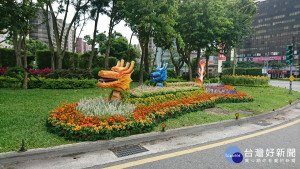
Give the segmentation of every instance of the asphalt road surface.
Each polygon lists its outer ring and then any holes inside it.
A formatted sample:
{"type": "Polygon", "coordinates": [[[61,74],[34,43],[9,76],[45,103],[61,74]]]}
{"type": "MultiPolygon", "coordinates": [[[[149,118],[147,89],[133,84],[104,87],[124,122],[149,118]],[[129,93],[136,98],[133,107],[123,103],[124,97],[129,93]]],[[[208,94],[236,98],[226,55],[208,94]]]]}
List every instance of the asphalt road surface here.
{"type": "MultiPolygon", "coordinates": [[[[281,81],[271,80],[269,84],[273,86],[284,88],[289,89],[290,83],[289,81],[281,81]]],[[[296,91],[300,92],[300,83],[299,81],[295,81],[293,82],[292,83],[292,89],[296,91]]]]}
{"type": "Polygon", "coordinates": [[[163,169],[188,169],[192,168],[199,169],[227,169],[238,169],[242,168],[249,169],[300,169],[300,118],[298,120],[257,132],[235,137],[223,139],[218,141],[207,143],[163,153],[158,153],[154,155],[146,156],[98,166],[90,167],[93,168],[127,168],[148,169],[152,168],[163,169]],[[243,157],[243,161],[240,163],[231,163],[225,159],[225,152],[231,145],[239,148],[243,157]]]}

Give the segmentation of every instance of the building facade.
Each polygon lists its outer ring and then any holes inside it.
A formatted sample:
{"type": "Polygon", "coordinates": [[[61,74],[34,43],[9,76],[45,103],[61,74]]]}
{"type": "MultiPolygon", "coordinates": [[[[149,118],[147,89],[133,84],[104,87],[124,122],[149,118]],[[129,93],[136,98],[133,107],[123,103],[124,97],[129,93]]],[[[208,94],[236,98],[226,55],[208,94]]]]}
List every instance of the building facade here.
{"type": "Polygon", "coordinates": [[[88,42],[86,42],[81,38],[77,38],[76,43],[76,53],[80,53],[82,54],[86,52],[91,51],[91,46],[86,43],[88,42]]]}
{"type": "MultiPolygon", "coordinates": [[[[41,10],[39,10],[37,15],[38,17],[30,21],[31,24],[34,25],[34,29],[33,30],[30,34],[29,37],[35,40],[39,40],[49,45],[48,38],[48,36],[46,24],[44,20],[44,16],[41,10]]],[[[66,51],[72,52],[72,49],[74,40],[73,35],[74,37],[74,30],[75,29],[71,28],[68,36],[67,39],[66,51]]],[[[51,35],[52,42],[55,48],[57,47],[56,44],[54,32],[53,27],[52,15],[48,14],[50,31],[50,37],[51,35]]],[[[63,20],[59,19],[57,19],[57,23],[58,29],[61,33],[62,29],[63,20]]],[[[68,24],[66,24],[64,31],[64,35],[66,34],[67,30],[70,25],[68,24]]],[[[65,43],[65,39],[63,38],[62,42],[63,44],[65,43]]]]}
{"type": "Polygon", "coordinates": [[[0,34],[0,48],[13,48],[13,46],[7,43],[6,39],[8,36],[8,34],[0,34]]]}
{"type": "MultiPolygon", "coordinates": [[[[257,8],[258,10],[256,15],[254,18],[253,27],[255,28],[253,36],[247,39],[245,39],[245,43],[237,51],[239,61],[252,61],[260,63],[274,61],[285,63],[285,59],[286,45],[291,45],[294,37],[295,44],[294,49],[295,53],[295,57],[293,65],[293,70],[297,76],[299,72],[297,65],[299,65],[300,41],[300,0],[261,0],[256,2],[257,8]]],[[[288,69],[287,67],[282,69],[288,69]]]]}

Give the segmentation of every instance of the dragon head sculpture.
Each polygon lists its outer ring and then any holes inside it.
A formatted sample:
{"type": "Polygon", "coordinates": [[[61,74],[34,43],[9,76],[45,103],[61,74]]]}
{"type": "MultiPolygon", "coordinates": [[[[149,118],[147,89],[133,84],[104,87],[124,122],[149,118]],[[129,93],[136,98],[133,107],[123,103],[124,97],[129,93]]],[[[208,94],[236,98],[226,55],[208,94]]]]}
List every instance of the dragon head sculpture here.
{"type": "Polygon", "coordinates": [[[121,62],[119,61],[118,60],[117,65],[111,68],[111,71],[107,71],[103,70],[98,72],[98,76],[103,77],[99,79],[97,85],[98,86],[102,88],[110,88],[114,91],[118,91],[118,92],[130,89],[130,83],[132,82],[131,75],[132,74],[134,70],[133,70],[135,62],[133,60],[130,64],[128,61],[126,65],[124,68],[124,60],[121,60],[121,62]]]}
{"type": "Polygon", "coordinates": [[[156,71],[150,74],[150,80],[153,82],[157,82],[156,86],[161,87],[163,87],[163,83],[167,78],[168,77],[167,74],[167,69],[168,63],[164,64],[164,66],[162,67],[159,65],[160,66],[156,68],[156,71]]]}
{"type": "Polygon", "coordinates": [[[195,85],[200,85],[202,88],[203,84],[203,79],[206,74],[205,69],[206,71],[206,61],[205,61],[202,59],[199,63],[197,71],[196,81],[195,85]]]}

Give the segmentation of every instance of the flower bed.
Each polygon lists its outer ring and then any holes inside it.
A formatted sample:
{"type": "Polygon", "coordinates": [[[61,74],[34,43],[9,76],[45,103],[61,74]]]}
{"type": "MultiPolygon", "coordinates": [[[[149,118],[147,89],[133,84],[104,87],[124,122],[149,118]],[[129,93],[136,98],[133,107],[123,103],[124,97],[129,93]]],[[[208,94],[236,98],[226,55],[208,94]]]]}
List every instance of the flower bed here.
{"type": "Polygon", "coordinates": [[[236,76],[230,75],[226,75],[222,76],[221,80],[224,84],[228,85],[245,86],[257,86],[266,87],[270,85],[268,84],[270,80],[268,77],[263,76],[259,76],[241,75],[242,76],[234,75],[236,76]]]}
{"type": "Polygon", "coordinates": [[[205,89],[206,93],[210,93],[211,94],[216,93],[223,94],[227,93],[225,94],[234,94],[238,93],[233,86],[221,84],[208,84],[204,85],[205,87],[205,89]]]}
{"type": "Polygon", "coordinates": [[[136,88],[129,91],[128,91],[130,95],[130,98],[145,98],[153,96],[169,94],[175,94],[179,92],[186,92],[190,91],[203,90],[203,89],[197,86],[193,86],[175,87],[177,86],[169,87],[162,87],[164,88],[159,87],[147,86],[143,85],[136,88]]]}
{"type": "Polygon", "coordinates": [[[189,97],[177,98],[171,101],[166,101],[162,103],[153,102],[148,105],[140,104],[136,107],[131,115],[127,117],[116,115],[106,116],[102,117],[96,116],[89,116],[77,110],[78,103],[69,104],[65,104],[54,110],[49,112],[49,117],[47,120],[48,130],[56,133],[68,139],[79,140],[87,140],[108,139],[120,136],[126,136],[134,134],[148,132],[152,130],[155,125],[168,118],[175,117],[189,112],[202,110],[210,107],[214,107],[216,103],[235,102],[233,103],[251,101],[254,99],[245,93],[241,92],[242,93],[230,94],[194,94],[189,97]]]}

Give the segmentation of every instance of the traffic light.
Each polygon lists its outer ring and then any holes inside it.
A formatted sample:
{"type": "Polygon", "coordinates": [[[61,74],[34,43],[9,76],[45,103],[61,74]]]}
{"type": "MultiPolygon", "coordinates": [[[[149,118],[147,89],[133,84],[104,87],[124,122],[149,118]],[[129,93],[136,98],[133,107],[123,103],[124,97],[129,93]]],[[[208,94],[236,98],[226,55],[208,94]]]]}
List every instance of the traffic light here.
{"type": "Polygon", "coordinates": [[[294,52],[293,49],[293,45],[287,45],[286,48],[286,64],[292,64],[293,63],[294,55],[293,57],[294,52]]]}

